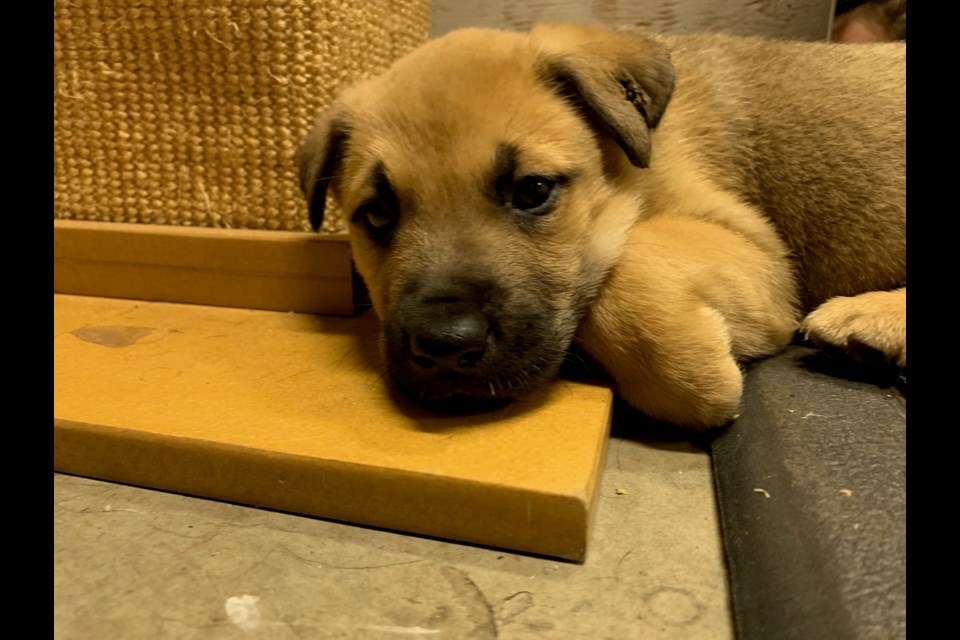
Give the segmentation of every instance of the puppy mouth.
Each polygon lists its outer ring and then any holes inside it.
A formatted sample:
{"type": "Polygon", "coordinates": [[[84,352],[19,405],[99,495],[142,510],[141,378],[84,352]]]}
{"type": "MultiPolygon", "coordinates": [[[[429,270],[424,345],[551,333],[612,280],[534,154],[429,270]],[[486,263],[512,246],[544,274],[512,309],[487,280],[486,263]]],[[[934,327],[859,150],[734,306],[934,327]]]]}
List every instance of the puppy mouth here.
{"type": "Polygon", "coordinates": [[[385,328],[388,369],[397,388],[406,396],[428,409],[448,414],[475,413],[498,409],[546,384],[559,371],[565,349],[557,348],[558,357],[548,358],[544,353],[554,351],[545,348],[547,342],[524,335],[503,334],[496,330],[487,331],[483,337],[468,341],[453,339],[446,345],[433,344],[401,328],[385,328]]]}
{"type": "Polygon", "coordinates": [[[429,374],[416,371],[413,367],[401,365],[394,370],[391,377],[394,383],[403,394],[425,408],[442,413],[452,414],[485,412],[503,407],[544,384],[548,378],[533,381],[529,380],[524,384],[507,381],[500,376],[466,375],[447,371],[429,374]]]}
{"type": "MultiPolygon", "coordinates": [[[[417,404],[432,412],[448,415],[467,415],[490,412],[504,407],[512,403],[517,398],[497,397],[482,397],[455,392],[449,395],[434,399],[427,399],[421,398],[417,399],[417,404]]],[[[411,393],[405,391],[406,396],[410,397],[411,393]]]]}

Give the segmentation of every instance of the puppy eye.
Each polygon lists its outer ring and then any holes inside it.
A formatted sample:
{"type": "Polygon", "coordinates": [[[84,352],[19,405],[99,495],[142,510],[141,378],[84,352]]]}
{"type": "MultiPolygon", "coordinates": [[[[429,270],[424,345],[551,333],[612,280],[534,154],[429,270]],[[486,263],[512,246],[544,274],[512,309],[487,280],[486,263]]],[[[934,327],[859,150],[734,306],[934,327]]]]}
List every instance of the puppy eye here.
{"type": "Polygon", "coordinates": [[[512,206],[516,209],[539,215],[549,213],[556,199],[556,180],[540,176],[527,176],[516,182],[513,189],[512,200],[512,206]]]}
{"type": "Polygon", "coordinates": [[[371,227],[376,229],[380,229],[387,226],[392,222],[392,218],[384,211],[373,208],[368,208],[364,213],[366,223],[371,227]]]}
{"type": "Polygon", "coordinates": [[[396,217],[389,208],[378,202],[374,201],[362,205],[355,210],[352,219],[353,222],[366,228],[369,233],[374,236],[379,237],[389,232],[396,221],[396,217]]]}

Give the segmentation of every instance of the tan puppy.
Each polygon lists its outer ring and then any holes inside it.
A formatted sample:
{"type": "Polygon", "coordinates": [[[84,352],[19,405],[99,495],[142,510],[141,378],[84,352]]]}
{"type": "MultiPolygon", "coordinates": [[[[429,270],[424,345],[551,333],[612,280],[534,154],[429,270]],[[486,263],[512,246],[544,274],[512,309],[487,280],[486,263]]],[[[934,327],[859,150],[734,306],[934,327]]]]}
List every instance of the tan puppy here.
{"type": "Polygon", "coordinates": [[[300,175],[315,227],[322,219],[328,184],[349,218],[355,259],[384,328],[386,366],[400,388],[426,403],[513,398],[553,378],[574,338],[608,370],[626,401],[655,418],[697,428],[722,425],[736,413],[743,384],[738,362],[775,353],[787,344],[799,325],[813,340],[854,351],[874,350],[905,367],[905,44],[852,46],[778,42],[713,35],[670,37],[567,24],[545,24],[526,34],[473,29],[451,33],[402,58],[384,75],[349,89],[321,119],[300,150],[300,175]]]}

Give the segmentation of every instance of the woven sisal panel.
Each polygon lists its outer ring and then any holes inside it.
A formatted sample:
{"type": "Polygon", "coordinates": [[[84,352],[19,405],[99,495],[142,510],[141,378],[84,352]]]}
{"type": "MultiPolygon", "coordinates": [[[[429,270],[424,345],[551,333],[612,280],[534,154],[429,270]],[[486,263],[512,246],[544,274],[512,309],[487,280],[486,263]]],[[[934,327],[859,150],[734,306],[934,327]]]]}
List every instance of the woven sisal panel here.
{"type": "MultiPolygon", "coordinates": [[[[104,1],[54,0],[54,214],[56,218],[258,229],[308,230],[309,226],[297,181],[294,159],[297,147],[320,112],[346,85],[378,72],[426,39],[429,31],[429,0],[194,0],[104,1]]],[[[325,223],[326,232],[342,228],[341,217],[333,214],[325,223]]]]}

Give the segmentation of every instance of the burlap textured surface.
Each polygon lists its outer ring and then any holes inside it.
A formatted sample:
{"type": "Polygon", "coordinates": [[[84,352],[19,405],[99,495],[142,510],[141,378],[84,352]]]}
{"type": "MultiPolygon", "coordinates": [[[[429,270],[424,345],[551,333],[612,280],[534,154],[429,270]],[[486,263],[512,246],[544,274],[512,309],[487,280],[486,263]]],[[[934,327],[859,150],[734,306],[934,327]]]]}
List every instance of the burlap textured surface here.
{"type": "MultiPolygon", "coordinates": [[[[294,160],[297,147],[319,113],[346,85],[384,70],[390,63],[427,39],[429,31],[429,0],[362,1],[358,0],[150,0],[133,3],[122,0],[54,0],[54,217],[67,219],[170,224],[229,228],[307,230],[309,225],[297,182],[294,160]]],[[[335,214],[326,220],[325,231],[342,229],[342,218],[335,214]]]]}

